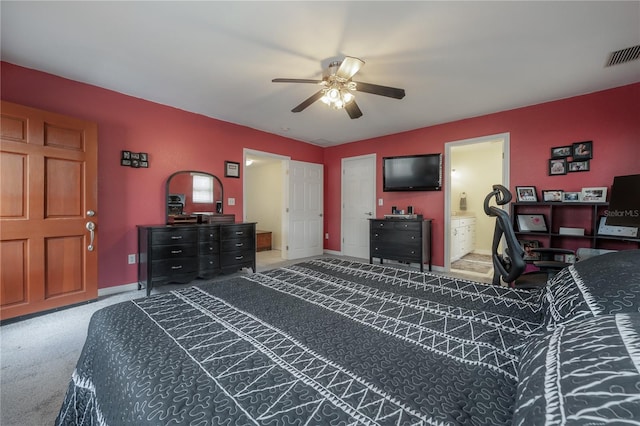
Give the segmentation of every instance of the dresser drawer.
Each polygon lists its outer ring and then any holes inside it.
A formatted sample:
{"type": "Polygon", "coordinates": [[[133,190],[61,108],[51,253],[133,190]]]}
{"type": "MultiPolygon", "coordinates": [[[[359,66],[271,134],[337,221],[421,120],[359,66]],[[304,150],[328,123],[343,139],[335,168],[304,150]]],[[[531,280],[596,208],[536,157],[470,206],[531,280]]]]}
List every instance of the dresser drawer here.
{"type": "Polygon", "coordinates": [[[198,237],[200,242],[207,241],[218,241],[220,236],[219,228],[218,226],[212,227],[208,226],[204,226],[198,229],[198,237]]]}
{"type": "Polygon", "coordinates": [[[394,221],[377,221],[372,221],[371,228],[372,232],[375,229],[385,230],[402,231],[413,231],[419,233],[421,232],[421,222],[411,221],[407,220],[407,221],[398,220],[394,221]]]}
{"type": "Polygon", "coordinates": [[[250,224],[236,224],[234,225],[227,225],[221,226],[220,231],[220,236],[221,240],[225,240],[241,238],[249,238],[254,239],[255,237],[254,225],[250,224]]]}
{"type": "Polygon", "coordinates": [[[208,278],[213,275],[219,270],[220,266],[220,259],[218,255],[214,256],[199,256],[199,276],[204,278],[208,278]]]}
{"type": "Polygon", "coordinates": [[[219,242],[217,241],[206,241],[204,242],[200,242],[198,247],[199,249],[198,253],[200,256],[207,255],[211,255],[219,253],[219,242]]]}
{"type": "Polygon", "coordinates": [[[422,258],[422,253],[419,245],[416,247],[402,247],[404,248],[385,246],[378,246],[372,245],[370,248],[370,256],[373,257],[399,260],[414,261],[419,262],[422,258]]]}
{"type": "Polygon", "coordinates": [[[221,240],[221,253],[232,251],[236,251],[253,250],[255,245],[255,239],[253,238],[243,237],[245,238],[238,238],[227,240],[221,240]]]}
{"type": "Polygon", "coordinates": [[[189,274],[195,276],[198,270],[198,257],[193,257],[191,258],[186,258],[162,260],[154,260],[153,262],[152,275],[151,273],[152,278],[165,277],[172,277],[175,275],[189,274]]]}
{"type": "Polygon", "coordinates": [[[420,232],[412,232],[406,231],[399,232],[394,230],[378,229],[371,230],[370,236],[371,244],[385,244],[391,246],[397,245],[408,246],[414,246],[419,247],[422,240],[420,232]]]}
{"type": "Polygon", "coordinates": [[[255,258],[255,251],[251,250],[243,250],[245,251],[225,252],[221,253],[220,258],[221,265],[224,267],[243,264],[249,262],[253,262],[255,258]]]}
{"type": "Polygon", "coordinates": [[[189,228],[182,229],[178,227],[174,227],[172,228],[156,229],[151,234],[151,245],[153,246],[157,245],[180,244],[191,244],[197,242],[197,229],[189,228]]]}
{"type": "Polygon", "coordinates": [[[197,250],[196,245],[176,244],[174,245],[158,245],[150,247],[152,259],[157,260],[163,260],[167,259],[178,258],[193,257],[197,255],[197,250]]]}

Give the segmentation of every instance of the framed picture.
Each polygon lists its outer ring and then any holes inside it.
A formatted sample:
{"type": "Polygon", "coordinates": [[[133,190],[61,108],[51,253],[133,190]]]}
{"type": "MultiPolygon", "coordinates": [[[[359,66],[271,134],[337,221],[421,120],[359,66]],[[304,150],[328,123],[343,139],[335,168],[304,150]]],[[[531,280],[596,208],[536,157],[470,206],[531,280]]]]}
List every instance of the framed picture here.
{"type": "Polygon", "coordinates": [[[516,186],[517,202],[537,202],[537,195],[535,186],[516,186]]]}
{"type": "Polygon", "coordinates": [[[572,161],[567,163],[568,167],[568,172],[574,172],[589,171],[590,169],[590,164],[589,160],[586,160],[582,161],[572,161]]]}
{"type": "Polygon", "coordinates": [[[589,159],[593,158],[593,141],[583,141],[581,142],[577,142],[572,144],[572,156],[575,163],[576,160],[589,159]]]}
{"type": "Polygon", "coordinates": [[[581,193],[579,192],[563,192],[562,197],[562,202],[580,202],[581,200],[581,193]]]}
{"type": "Polygon", "coordinates": [[[544,190],[542,191],[543,201],[548,202],[561,202],[562,200],[563,191],[561,190],[544,190]]]}
{"type": "Polygon", "coordinates": [[[573,151],[571,145],[567,145],[569,146],[553,147],[551,149],[551,157],[554,158],[562,158],[569,157],[571,156],[573,151]]]}
{"type": "Polygon", "coordinates": [[[517,217],[519,231],[524,232],[546,232],[548,229],[546,223],[544,214],[518,214],[517,217]]]}
{"type": "Polygon", "coordinates": [[[240,177],[240,167],[239,169],[240,164],[236,162],[229,161],[225,161],[225,177],[229,177],[238,178],[240,177]]]}
{"type": "Polygon", "coordinates": [[[601,216],[599,221],[598,232],[597,230],[598,235],[606,235],[611,236],[626,237],[637,238],[638,234],[638,228],[636,227],[609,225],[606,224],[606,216],[601,216]]]}
{"type": "Polygon", "coordinates": [[[581,195],[581,200],[585,202],[602,202],[602,203],[606,202],[607,191],[607,187],[593,187],[589,188],[582,188],[581,195]]]}
{"type": "Polygon", "coordinates": [[[523,259],[526,261],[536,261],[541,259],[541,253],[532,250],[540,247],[539,241],[535,240],[517,240],[524,251],[523,259]]]}
{"type": "Polygon", "coordinates": [[[565,157],[560,159],[549,159],[549,168],[548,175],[565,175],[567,172],[567,162],[565,157]]]}

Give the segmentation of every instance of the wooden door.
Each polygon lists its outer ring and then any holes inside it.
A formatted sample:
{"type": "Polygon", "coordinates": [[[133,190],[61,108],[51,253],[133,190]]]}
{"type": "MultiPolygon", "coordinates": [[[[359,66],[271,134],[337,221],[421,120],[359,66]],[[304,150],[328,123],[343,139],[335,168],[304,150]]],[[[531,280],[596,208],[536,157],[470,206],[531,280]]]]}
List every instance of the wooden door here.
{"type": "Polygon", "coordinates": [[[0,319],[6,319],[60,307],[97,298],[97,236],[94,231],[93,243],[87,225],[91,221],[97,226],[97,125],[93,123],[2,101],[1,105],[0,160],[0,319]]]}

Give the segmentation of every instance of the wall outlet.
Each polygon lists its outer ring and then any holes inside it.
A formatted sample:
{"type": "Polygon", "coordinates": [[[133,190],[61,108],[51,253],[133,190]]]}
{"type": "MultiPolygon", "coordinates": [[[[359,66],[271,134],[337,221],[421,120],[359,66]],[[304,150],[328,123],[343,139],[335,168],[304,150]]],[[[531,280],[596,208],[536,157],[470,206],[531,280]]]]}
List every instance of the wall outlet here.
{"type": "Polygon", "coordinates": [[[384,199],[380,198],[378,200],[378,206],[383,206],[383,200],[384,199]]]}
{"type": "Polygon", "coordinates": [[[329,233],[326,233],[325,235],[325,239],[328,240],[329,238],[329,233]]]}
{"type": "Polygon", "coordinates": [[[235,198],[228,198],[228,205],[230,206],[234,206],[235,204],[235,198]]]}
{"type": "Polygon", "coordinates": [[[136,254],[129,254],[128,257],[128,264],[135,264],[136,262],[136,254]]]}

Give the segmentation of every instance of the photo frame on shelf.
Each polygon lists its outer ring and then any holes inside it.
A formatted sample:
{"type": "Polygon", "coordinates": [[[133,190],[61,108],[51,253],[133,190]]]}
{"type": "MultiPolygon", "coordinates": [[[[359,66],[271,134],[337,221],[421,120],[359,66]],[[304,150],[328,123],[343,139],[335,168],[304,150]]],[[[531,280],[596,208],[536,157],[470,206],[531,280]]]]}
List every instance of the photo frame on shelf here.
{"type": "Polygon", "coordinates": [[[225,162],[225,177],[239,178],[240,176],[240,165],[238,162],[226,161],[225,162]]]}
{"type": "Polygon", "coordinates": [[[581,200],[584,202],[599,202],[603,203],[606,202],[607,191],[607,187],[589,187],[585,188],[582,188],[581,195],[581,200]]]}
{"type": "Polygon", "coordinates": [[[572,155],[574,162],[577,160],[593,159],[593,141],[583,141],[581,142],[576,142],[572,144],[572,155]]]}
{"type": "Polygon", "coordinates": [[[524,251],[523,260],[528,261],[537,261],[541,259],[541,252],[536,252],[532,250],[540,247],[540,242],[537,240],[517,240],[524,251]]]}
{"type": "Polygon", "coordinates": [[[606,225],[606,216],[600,216],[598,230],[596,235],[601,235],[621,237],[636,238],[638,237],[638,227],[623,226],[613,225],[606,225]]]}
{"type": "Polygon", "coordinates": [[[551,150],[551,157],[554,158],[563,158],[570,157],[572,154],[572,147],[573,146],[569,145],[568,146],[552,147],[551,150]]]}
{"type": "Polygon", "coordinates": [[[562,202],[580,202],[581,200],[581,192],[563,192],[562,197],[562,202]]]}
{"type": "Polygon", "coordinates": [[[567,162],[566,158],[553,158],[549,160],[549,168],[548,173],[550,176],[555,175],[563,175],[567,174],[567,162]]]}
{"type": "Polygon", "coordinates": [[[547,232],[548,230],[546,223],[545,216],[542,214],[518,214],[517,217],[518,229],[522,232],[547,232]]]}
{"type": "Polygon", "coordinates": [[[585,160],[581,161],[572,161],[567,163],[567,171],[570,172],[578,172],[589,171],[590,169],[590,164],[589,160],[585,160]]]}
{"type": "Polygon", "coordinates": [[[535,186],[516,186],[516,194],[518,202],[536,202],[538,201],[537,197],[536,188],[535,186]]]}
{"type": "Polygon", "coordinates": [[[563,192],[562,190],[543,190],[542,193],[543,201],[546,202],[562,202],[562,198],[563,192]]]}

